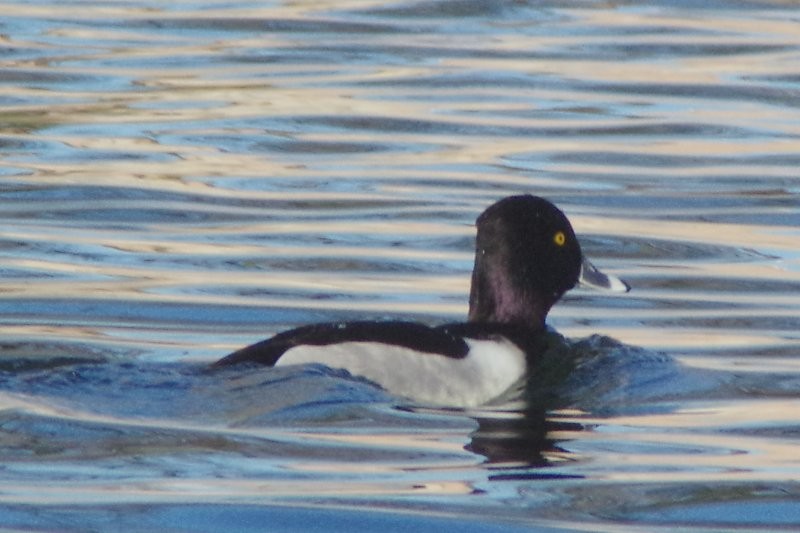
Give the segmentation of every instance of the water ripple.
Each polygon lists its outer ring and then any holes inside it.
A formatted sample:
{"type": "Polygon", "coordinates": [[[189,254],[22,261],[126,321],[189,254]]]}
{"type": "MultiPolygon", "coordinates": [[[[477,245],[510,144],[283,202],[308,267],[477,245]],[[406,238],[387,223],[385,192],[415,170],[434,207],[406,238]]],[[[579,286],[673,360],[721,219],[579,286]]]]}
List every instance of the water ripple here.
{"type": "Polygon", "coordinates": [[[417,518],[435,513],[446,523],[475,519],[475,530],[501,525],[609,530],[624,527],[758,528],[795,527],[797,410],[800,259],[798,64],[800,44],[796,9],[782,1],[588,3],[584,2],[504,3],[436,0],[416,2],[324,2],[263,5],[142,2],[80,6],[47,2],[5,5],[0,42],[0,329],[0,445],[4,456],[0,519],[7,527],[81,530],[147,510],[155,529],[183,529],[198,508],[225,510],[211,525],[227,527],[246,516],[268,524],[276,517],[369,508],[417,518]],[[635,289],[624,297],[574,290],[552,311],[550,324],[573,340],[540,385],[537,402],[522,406],[520,398],[476,412],[445,412],[405,404],[370,385],[323,368],[208,374],[200,366],[237,347],[299,323],[372,317],[445,322],[466,315],[475,217],[495,199],[522,191],[548,196],[567,212],[593,262],[629,280],[635,289]],[[560,374],[568,386],[553,391],[560,374]]]}

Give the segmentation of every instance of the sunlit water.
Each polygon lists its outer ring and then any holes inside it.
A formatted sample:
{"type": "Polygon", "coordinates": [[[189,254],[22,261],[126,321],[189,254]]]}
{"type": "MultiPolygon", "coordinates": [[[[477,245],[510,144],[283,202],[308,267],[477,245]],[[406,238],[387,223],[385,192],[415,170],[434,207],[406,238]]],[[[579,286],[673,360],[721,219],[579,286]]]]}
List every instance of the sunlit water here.
{"type": "Polygon", "coordinates": [[[44,2],[0,5],[0,369],[0,526],[13,529],[409,531],[628,530],[657,527],[788,529],[800,527],[800,12],[793,2],[691,2],[575,3],[432,1],[415,3],[354,0],[334,2],[238,3],[166,2],[44,2]],[[594,263],[628,280],[635,289],[626,296],[574,291],[551,313],[550,325],[567,337],[521,403],[519,399],[474,412],[443,411],[394,398],[371,385],[321,367],[208,372],[205,363],[284,328],[315,321],[376,317],[441,322],[461,319],[466,311],[474,219],[492,200],[521,191],[548,196],[568,213],[594,263]]]}

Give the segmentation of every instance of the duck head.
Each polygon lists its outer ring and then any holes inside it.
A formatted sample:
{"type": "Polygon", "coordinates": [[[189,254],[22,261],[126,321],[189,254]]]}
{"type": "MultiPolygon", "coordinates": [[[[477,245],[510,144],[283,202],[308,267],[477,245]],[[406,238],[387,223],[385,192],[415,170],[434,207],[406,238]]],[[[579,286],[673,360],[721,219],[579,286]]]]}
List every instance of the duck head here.
{"type": "Polygon", "coordinates": [[[583,257],[579,243],[568,219],[558,208],[546,199],[530,195],[506,197],[490,206],[478,217],[475,260],[470,295],[469,322],[500,323],[529,328],[543,328],[548,311],[564,294],[580,282],[593,287],[623,292],[629,290],[629,286],[617,278],[602,273],[583,257]]]}

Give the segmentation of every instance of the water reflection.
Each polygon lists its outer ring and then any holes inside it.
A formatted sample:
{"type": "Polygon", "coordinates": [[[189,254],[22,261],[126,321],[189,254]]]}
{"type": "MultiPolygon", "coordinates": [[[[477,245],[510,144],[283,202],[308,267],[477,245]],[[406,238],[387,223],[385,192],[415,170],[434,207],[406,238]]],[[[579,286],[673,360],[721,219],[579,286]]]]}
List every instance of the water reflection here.
{"type": "Polygon", "coordinates": [[[515,481],[545,479],[577,478],[584,477],[577,473],[553,472],[544,467],[559,465],[564,461],[575,460],[575,456],[563,447],[564,436],[568,434],[573,435],[584,430],[584,426],[576,422],[561,420],[541,407],[528,406],[522,412],[496,413],[486,416],[476,416],[479,428],[470,435],[470,443],[466,446],[467,450],[485,457],[490,481],[515,481]]]}
{"type": "Polygon", "coordinates": [[[153,529],[229,527],[243,516],[260,525],[303,513],[275,510],[276,505],[298,506],[327,525],[339,517],[306,506],[412,511],[406,517],[439,512],[506,525],[542,519],[598,531],[631,527],[794,527],[797,523],[794,456],[798,379],[798,252],[798,27],[795,7],[787,2],[713,2],[700,6],[661,1],[612,4],[439,2],[273,3],[269,5],[128,3],[124,5],[5,4],[0,83],[0,326],[3,336],[0,406],[4,524],[19,529],[101,529],[118,520],[153,529]],[[602,333],[625,343],[594,337],[571,346],[582,354],[536,385],[528,402],[471,413],[402,410],[379,390],[319,369],[292,374],[261,373],[214,381],[196,370],[234,348],[298,324],[376,317],[446,322],[465,316],[475,215],[495,199],[517,192],[536,192],[563,206],[597,264],[632,281],[637,290],[623,299],[574,291],[552,313],[551,324],[570,338],[602,333]],[[543,384],[556,377],[565,383],[556,402],[543,384]]]}

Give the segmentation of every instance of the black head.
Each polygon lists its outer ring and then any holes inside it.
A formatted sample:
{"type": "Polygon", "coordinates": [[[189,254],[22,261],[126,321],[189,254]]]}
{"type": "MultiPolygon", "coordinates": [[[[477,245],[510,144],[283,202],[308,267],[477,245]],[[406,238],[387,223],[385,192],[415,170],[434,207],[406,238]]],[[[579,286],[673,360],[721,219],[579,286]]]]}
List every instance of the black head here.
{"type": "Polygon", "coordinates": [[[565,293],[577,284],[581,270],[582,256],[579,244],[569,221],[563,213],[547,200],[529,195],[507,197],[486,209],[477,220],[476,254],[471,286],[469,318],[470,322],[485,322],[511,324],[529,328],[541,328],[550,309],[565,293]]]}

